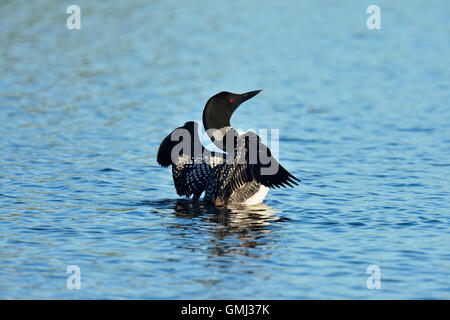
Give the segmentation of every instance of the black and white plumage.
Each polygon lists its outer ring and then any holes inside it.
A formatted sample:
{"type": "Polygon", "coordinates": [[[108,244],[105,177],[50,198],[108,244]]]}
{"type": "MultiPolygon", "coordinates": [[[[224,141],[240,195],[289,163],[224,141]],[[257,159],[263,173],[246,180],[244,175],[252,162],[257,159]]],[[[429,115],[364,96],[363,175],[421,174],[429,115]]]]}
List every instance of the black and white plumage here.
{"type": "Polygon", "coordinates": [[[164,167],[171,165],[174,183],[178,195],[189,197],[193,196],[196,201],[205,191],[204,200],[218,205],[231,204],[254,204],[261,203],[267,194],[269,189],[297,185],[297,179],[285,169],[273,158],[269,149],[261,141],[260,137],[251,132],[240,134],[232,128],[229,122],[232,114],[242,102],[249,99],[261,91],[257,90],[244,94],[235,94],[227,92],[222,92],[209,99],[205,107],[203,115],[203,122],[208,135],[217,146],[226,152],[224,153],[210,151],[202,145],[198,135],[198,123],[191,121],[176,129],[164,139],[159,148],[157,158],[158,163],[164,167]]]}
{"type": "Polygon", "coordinates": [[[192,197],[197,200],[207,187],[213,184],[218,165],[223,163],[224,159],[222,154],[217,155],[213,152],[211,152],[202,146],[197,131],[198,123],[191,121],[185,123],[184,126],[176,129],[164,139],[159,148],[157,158],[158,163],[165,168],[172,164],[172,173],[175,187],[178,195],[183,196],[192,197]],[[188,142],[191,148],[186,148],[177,153],[173,150],[178,144],[183,142],[183,133],[189,133],[188,142]],[[195,150],[194,146],[201,146],[200,152],[195,150]],[[182,137],[178,140],[173,140],[180,136],[182,137]]]}

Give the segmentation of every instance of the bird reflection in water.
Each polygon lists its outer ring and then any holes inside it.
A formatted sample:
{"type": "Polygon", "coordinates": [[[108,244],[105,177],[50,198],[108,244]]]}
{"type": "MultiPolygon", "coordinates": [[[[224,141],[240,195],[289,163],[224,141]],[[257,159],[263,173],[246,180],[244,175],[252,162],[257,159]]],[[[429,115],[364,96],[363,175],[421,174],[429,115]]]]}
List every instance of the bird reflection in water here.
{"type": "Polygon", "coordinates": [[[198,202],[180,199],[175,202],[174,214],[178,217],[186,219],[198,220],[202,222],[202,226],[183,223],[172,224],[172,228],[182,230],[192,236],[192,233],[200,232],[204,232],[211,236],[208,248],[209,254],[220,256],[227,254],[238,254],[248,256],[261,256],[263,253],[268,255],[268,251],[263,252],[263,250],[274,248],[275,240],[272,236],[271,233],[273,223],[284,220],[275,214],[279,213],[269,206],[264,204],[247,206],[243,205],[238,205],[223,207],[213,207],[202,202],[198,202]],[[261,250],[252,250],[258,248],[261,250]]]}

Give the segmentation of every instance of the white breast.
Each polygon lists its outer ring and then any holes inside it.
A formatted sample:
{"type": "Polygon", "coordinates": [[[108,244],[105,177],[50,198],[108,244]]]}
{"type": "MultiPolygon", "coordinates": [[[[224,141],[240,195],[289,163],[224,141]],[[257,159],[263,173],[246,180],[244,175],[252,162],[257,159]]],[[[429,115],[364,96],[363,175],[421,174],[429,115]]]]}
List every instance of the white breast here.
{"type": "Polygon", "coordinates": [[[259,191],[251,197],[247,199],[244,203],[244,204],[251,205],[258,204],[262,203],[266,196],[267,196],[269,190],[270,189],[261,184],[259,191]]]}

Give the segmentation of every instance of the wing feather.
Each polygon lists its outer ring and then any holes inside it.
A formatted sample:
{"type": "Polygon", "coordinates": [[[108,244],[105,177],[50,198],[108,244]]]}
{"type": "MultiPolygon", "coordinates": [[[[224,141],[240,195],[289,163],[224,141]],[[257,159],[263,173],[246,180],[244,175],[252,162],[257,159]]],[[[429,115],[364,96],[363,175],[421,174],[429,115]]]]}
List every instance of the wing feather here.
{"type": "Polygon", "coordinates": [[[247,132],[239,137],[240,141],[236,147],[237,156],[233,164],[225,164],[223,171],[219,176],[221,178],[219,185],[222,185],[222,193],[224,198],[230,195],[247,183],[255,181],[269,188],[294,187],[300,180],[287,171],[272,155],[270,149],[262,143],[260,137],[251,132],[247,132]],[[239,155],[245,154],[245,160],[239,155]],[[255,151],[257,154],[250,154],[255,151]]]}
{"type": "Polygon", "coordinates": [[[223,163],[224,159],[224,154],[211,151],[203,147],[199,138],[197,129],[198,123],[191,121],[176,129],[163,140],[159,148],[157,158],[158,163],[164,167],[172,165],[172,171],[174,184],[178,195],[188,197],[192,196],[197,200],[208,185],[214,182],[216,178],[216,167],[223,163]],[[181,143],[183,143],[183,139],[187,139],[191,141],[184,141],[184,148],[174,149],[181,143]]]}

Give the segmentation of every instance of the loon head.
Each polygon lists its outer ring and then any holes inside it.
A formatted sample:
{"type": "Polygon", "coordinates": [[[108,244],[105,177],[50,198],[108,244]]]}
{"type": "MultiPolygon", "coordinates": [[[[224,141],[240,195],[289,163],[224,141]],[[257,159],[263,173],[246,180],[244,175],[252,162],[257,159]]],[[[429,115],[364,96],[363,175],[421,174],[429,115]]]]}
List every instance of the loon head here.
{"type": "Polygon", "coordinates": [[[205,130],[214,129],[221,129],[226,127],[230,127],[230,120],[233,113],[239,106],[243,102],[253,97],[263,90],[256,90],[241,94],[232,93],[224,91],[217,94],[210,98],[207,102],[204,109],[203,114],[203,123],[205,130]]]}

